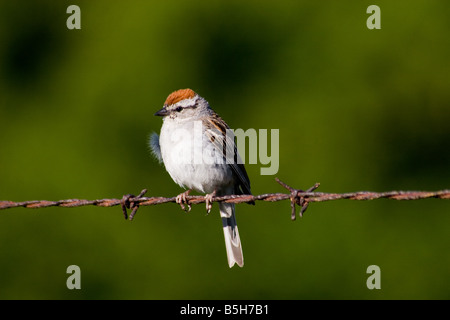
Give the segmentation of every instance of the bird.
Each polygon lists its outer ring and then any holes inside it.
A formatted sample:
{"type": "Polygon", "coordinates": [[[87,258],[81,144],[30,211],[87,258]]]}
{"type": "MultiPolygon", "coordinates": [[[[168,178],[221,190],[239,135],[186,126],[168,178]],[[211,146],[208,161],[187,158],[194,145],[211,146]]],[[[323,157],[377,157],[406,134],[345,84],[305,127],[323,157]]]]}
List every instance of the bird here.
{"type": "MultiPolygon", "coordinates": [[[[208,101],[191,89],[181,89],[171,93],[165,101],[163,107],[154,114],[163,118],[163,123],[159,134],[153,133],[148,141],[152,152],[157,159],[164,164],[166,170],[175,183],[188,190],[176,196],[176,202],[184,208],[185,203],[190,209],[189,203],[186,198],[192,190],[206,194],[205,198],[207,213],[211,211],[213,197],[234,194],[239,195],[243,194],[251,195],[250,180],[236,146],[233,132],[227,124],[210,106],[208,101]]],[[[244,262],[241,241],[236,221],[235,204],[223,202],[219,202],[219,208],[223,230],[228,263],[230,268],[236,264],[243,268],[244,262]]]]}

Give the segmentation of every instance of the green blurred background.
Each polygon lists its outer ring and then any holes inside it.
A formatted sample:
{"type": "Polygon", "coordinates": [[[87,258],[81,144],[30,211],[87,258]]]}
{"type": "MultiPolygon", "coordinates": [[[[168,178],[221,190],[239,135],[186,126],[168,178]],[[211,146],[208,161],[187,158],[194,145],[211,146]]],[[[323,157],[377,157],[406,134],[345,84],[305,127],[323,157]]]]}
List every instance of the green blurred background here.
{"type": "MultiPolygon", "coordinates": [[[[206,98],[232,128],[280,129],[280,168],[276,176],[294,187],[305,189],[320,181],[322,192],[413,190],[437,190],[450,188],[450,4],[446,1],[376,1],[381,10],[381,30],[368,30],[366,8],[374,2],[362,1],[246,1],[75,1],[0,1],[0,201],[119,198],[147,187],[151,196],[174,196],[182,191],[150,154],[147,142],[149,133],[160,130],[161,119],[153,116],[173,90],[190,87],[206,98]],[[71,3],[81,7],[81,30],[66,29],[67,8],[71,3]]],[[[0,299],[450,299],[450,201],[432,199],[406,202],[389,200],[363,201],[338,201],[311,204],[303,219],[291,222],[288,201],[237,206],[237,216],[245,258],[245,268],[228,268],[217,204],[209,217],[201,204],[186,215],[175,203],[141,208],[133,221],[124,221],[120,207],[102,208],[98,207],[30,209],[19,208],[0,211],[0,299]],[[66,289],[66,268],[73,263],[81,268],[81,290],[66,289]],[[381,290],[366,289],[367,267],[374,264],[381,268],[381,290]]],[[[285,191],[269,176],[260,176],[261,164],[247,165],[254,194],[285,191]]]]}

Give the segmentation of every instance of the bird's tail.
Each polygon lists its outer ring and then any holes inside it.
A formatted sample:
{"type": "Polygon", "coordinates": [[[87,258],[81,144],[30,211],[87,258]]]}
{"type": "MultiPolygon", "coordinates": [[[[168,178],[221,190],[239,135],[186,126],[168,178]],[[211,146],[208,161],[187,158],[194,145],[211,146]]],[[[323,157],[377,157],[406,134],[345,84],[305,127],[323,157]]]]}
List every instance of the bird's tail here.
{"type": "Polygon", "coordinates": [[[235,212],[235,205],[231,203],[220,202],[219,205],[221,218],[222,220],[224,235],[227,254],[228,262],[230,269],[236,263],[242,268],[244,263],[240,238],[236,221],[235,212]]]}

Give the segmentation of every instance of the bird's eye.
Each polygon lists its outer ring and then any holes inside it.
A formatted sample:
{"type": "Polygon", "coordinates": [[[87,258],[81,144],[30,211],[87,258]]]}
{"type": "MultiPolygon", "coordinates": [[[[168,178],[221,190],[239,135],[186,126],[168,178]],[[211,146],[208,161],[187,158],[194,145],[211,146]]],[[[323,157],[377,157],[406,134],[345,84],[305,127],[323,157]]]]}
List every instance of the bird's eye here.
{"type": "Polygon", "coordinates": [[[180,106],[175,109],[177,112],[181,112],[183,108],[180,106]]]}

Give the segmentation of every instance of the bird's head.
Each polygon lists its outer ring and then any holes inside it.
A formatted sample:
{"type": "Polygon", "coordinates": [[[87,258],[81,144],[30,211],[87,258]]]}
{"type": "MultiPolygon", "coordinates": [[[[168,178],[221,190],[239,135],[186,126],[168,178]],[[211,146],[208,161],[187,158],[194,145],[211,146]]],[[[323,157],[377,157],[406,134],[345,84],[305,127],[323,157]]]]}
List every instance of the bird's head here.
{"type": "Polygon", "coordinates": [[[208,112],[209,106],[207,101],[192,90],[190,89],[180,89],[170,94],[167,98],[162,109],[155,113],[156,116],[168,117],[172,119],[177,119],[179,120],[196,118],[208,112]]]}

